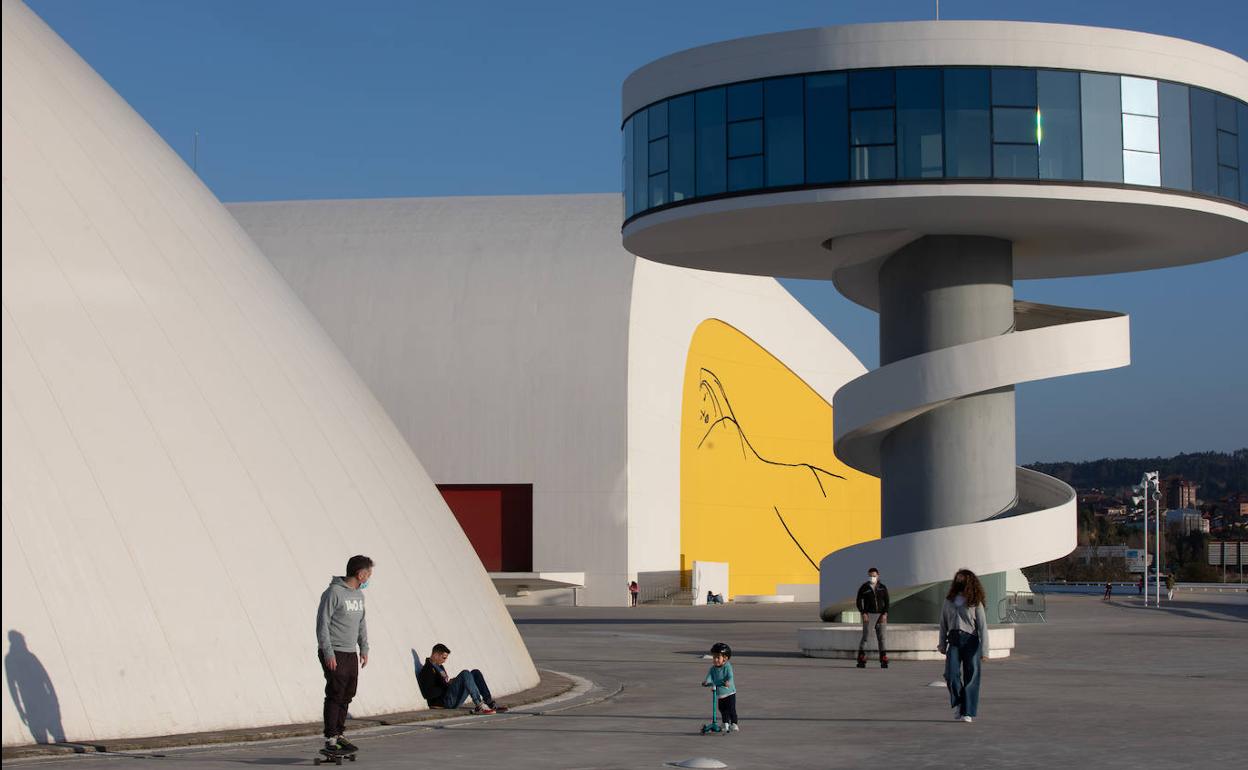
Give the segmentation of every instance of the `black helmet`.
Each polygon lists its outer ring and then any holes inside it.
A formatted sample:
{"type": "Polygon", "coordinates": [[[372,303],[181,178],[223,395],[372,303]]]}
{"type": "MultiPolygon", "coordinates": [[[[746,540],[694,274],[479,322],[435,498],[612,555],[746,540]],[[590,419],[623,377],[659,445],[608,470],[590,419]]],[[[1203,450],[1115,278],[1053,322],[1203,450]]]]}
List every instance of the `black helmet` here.
{"type": "Polygon", "coordinates": [[[730,659],[732,656],[732,652],[731,647],[727,644],[722,642],[714,643],[709,651],[712,656],[720,654],[730,659]]]}

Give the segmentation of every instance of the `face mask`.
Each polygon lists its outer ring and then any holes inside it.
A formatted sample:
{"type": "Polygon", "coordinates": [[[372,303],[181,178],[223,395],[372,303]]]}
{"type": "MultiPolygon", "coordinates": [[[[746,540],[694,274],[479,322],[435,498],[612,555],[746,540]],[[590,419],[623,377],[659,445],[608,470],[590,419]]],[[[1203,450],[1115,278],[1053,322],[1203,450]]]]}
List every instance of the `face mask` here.
{"type": "Polygon", "coordinates": [[[870,575],[869,580],[872,585],[877,584],[879,579],[878,576],[871,576],[870,575]]]}
{"type": "Polygon", "coordinates": [[[362,590],[368,588],[371,582],[371,579],[365,581],[358,587],[362,590]]]}
{"type": "Polygon", "coordinates": [[[965,606],[966,602],[965,597],[959,595],[955,597],[954,602],[955,606],[960,607],[965,606]]]}

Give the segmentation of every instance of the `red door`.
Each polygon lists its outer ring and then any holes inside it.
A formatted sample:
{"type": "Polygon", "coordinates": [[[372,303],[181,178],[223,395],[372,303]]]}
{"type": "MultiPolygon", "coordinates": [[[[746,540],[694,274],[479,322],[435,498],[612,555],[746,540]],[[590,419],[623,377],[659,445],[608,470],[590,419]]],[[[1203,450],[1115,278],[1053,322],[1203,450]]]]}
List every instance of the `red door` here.
{"type": "Polygon", "coordinates": [[[527,572],[532,570],[532,485],[524,484],[492,485],[444,485],[437,486],[488,572],[527,572]]]}

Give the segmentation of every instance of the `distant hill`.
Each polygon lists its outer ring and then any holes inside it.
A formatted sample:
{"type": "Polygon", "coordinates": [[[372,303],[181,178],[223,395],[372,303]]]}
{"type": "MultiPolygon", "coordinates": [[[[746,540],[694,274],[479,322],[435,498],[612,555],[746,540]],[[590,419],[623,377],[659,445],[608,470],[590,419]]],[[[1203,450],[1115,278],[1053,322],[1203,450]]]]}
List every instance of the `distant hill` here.
{"type": "Polygon", "coordinates": [[[1158,470],[1163,479],[1168,476],[1179,475],[1198,484],[1197,495],[1204,500],[1214,500],[1234,492],[1248,492],[1248,447],[1228,453],[1220,452],[1206,452],[1183,454],[1167,458],[1111,458],[1082,462],[1035,463],[1025,467],[1059,478],[1077,489],[1101,488],[1110,491],[1137,484],[1145,471],[1158,470]]]}

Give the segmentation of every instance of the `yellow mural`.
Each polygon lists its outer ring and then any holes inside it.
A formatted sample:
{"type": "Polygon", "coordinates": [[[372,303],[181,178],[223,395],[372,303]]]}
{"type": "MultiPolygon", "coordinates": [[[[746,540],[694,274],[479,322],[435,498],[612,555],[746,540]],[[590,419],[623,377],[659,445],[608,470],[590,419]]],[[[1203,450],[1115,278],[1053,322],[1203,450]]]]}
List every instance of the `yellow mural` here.
{"type": "Polygon", "coordinates": [[[748,337],[722,321],[710,319],[700,324],[693,336],[687,360],[682,401],[681,460],[681,568],[690,569],[694,559],[729,563],[731,594],[773,594],[784,583],[817,584],[817,563],[832,550],[880,537],[880,496],[878,479],[847,467],[833,455],[833,408],[791,370],[748,337]]]}

